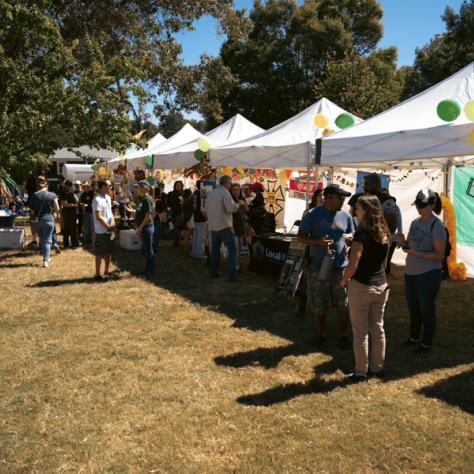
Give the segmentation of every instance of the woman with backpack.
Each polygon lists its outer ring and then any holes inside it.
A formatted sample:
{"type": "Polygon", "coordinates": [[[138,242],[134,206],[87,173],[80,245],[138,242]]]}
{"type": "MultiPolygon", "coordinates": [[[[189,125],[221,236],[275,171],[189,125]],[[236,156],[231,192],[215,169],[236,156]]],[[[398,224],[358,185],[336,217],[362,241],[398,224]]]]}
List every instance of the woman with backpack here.
{"type": "Polygon", "coordinates": [[[173,226],[174,240],[174,247],[184,247],[179,241],[181,234],[181,230],[177,227],[182,220],[183,216],[183,182],[179,180],[174,183],[173,190],[168,196],[169,200],[168,204],[169,204],[171,212],[171,218],[173,226]]]}
{"type": "Polygon", "coordinates": [[[412,222],[407,238],[401,233],[395,235],[396,241],[410,246],[402,249],[407,253],[405,277],[406,298],[410,316],[410,338],[401,345],[408,346],[419,345],[415,352],[422,353],[429,352],[436,330],[436,297],[442,281],[443,275],[441,262],[445,256],[447,240],[446,230],[443,224],[433,213],[440,214],[442,208],[441,199],[437,193],[429,189],[425,188],[418,193],[414,203],[420,216],[412,222]]]}

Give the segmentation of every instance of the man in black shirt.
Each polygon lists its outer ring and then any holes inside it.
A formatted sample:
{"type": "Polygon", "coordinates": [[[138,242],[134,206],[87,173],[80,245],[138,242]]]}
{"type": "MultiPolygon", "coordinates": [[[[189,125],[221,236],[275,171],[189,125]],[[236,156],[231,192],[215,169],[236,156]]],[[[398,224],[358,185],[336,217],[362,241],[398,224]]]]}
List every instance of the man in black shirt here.
{"type": "Polygon", "coordinates": [[[94,193],[91,189],[90,184],[87,180],[82,184],[83,192],[80,198],[80,204],[83,210],[83,225],[84,231],[83,237],[85,242],[92,242],[92,202],[94,193]]]}
{"type": "Polygon", "coordinates": [[[65,183],[65,190],[60,198],[61,204],[63,210],[64,228],[63,242],[64,248],[69,248],[69,237],[71,237],[71,244],[72,248],[77,248],[79,244],[77,236],[76,215],[76,209],[78,206],[78,201],[73,191],[73,183],[68,179],[65,183]]]}

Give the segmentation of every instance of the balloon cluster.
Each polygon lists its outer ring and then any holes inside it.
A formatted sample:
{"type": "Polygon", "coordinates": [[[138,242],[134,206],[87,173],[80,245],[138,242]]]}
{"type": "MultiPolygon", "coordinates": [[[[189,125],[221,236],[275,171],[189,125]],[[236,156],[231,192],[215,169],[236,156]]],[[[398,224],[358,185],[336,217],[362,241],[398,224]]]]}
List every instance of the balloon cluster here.
{"type": "Polygon", "coordinates": [[[207,154],[210,149],[210,145],[207,140],[202,137],[200,137],[197,141],[197,143],[198,149],[195,150],[194,155],[194,156],[197,161],[201,161],[205,158],[207,154]]]}
{"type": "MultiPolygon", "coordinates": [[[[349,113],[345,112],[337,117],[335,121],[336,126],[340,128],[340,129],[344,129],[349,127],[355,124],[355,119],[353,115],[349,113]]],[[[328,126],[329,122],[328,118],[322,114],[317,114],[314,118],[314,123],[317,128],[324,129],[328,126]]],[[[335,132],[331,130],[327,130],[326,134],[323,131],[323,136],[326,136],[335,132]]]]}

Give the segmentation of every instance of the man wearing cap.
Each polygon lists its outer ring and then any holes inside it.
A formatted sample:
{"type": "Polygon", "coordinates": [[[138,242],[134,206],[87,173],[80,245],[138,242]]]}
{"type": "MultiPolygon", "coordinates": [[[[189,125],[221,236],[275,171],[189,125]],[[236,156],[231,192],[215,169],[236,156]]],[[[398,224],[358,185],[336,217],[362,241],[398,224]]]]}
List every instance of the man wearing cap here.
{"type": "Polygon", "coordinates": [[[205,211],[208,217],[209,227],[212,237],[212,248],[210,258],[210,277],[213,279],[218,277],[217,269],[218,257],[220,251],[221,243],[225,244],[228,250],[228,266],[229,276],[228,280],[231,282],[244,282],[238,277],[237,260],[237,249],[233,227],[232,214],[237,211],[240,206],[244,205],[243,200],[238,203],[233,201],[230,192],[232,180],[230,176],[225,175],[220,178],[220,183],[209,195],[206,202],[205,211]]]}
{"type": "Polygon", "coordinates": [[[104,280],[100,274],[100,270],[102,259],[105,259],[105,275],[110,275],[109,268],[112,252],[114,251],[115,239],[115,222],[111,204],[111,199],[108,194],[109,188],[113,184],[108,180],[99,180],[97,184],[97,191],[92,203],[95,234],[95,253],[96,257],[95,264],[96,270],[95,281],[98,282],[104,280]]]}
{"type": "Polygon", "coordinates": [[[150,185],[145,179],[138,182],[137,189],[140,199],[137,205],[136,210],[135,222],[138,227],[136,231],[136,235],[140,236],[143,250],[144,248],[146,259],[146,267],[143,274],[149,276],[155,276],[155,268],[153,246],[154,223],[152,217],[154,213],[154,206],[152,197],[149,195],[150,185]]]}
{"type": "Polygon", "coordinates": [[[304,215],[298,233],[298,242],[310,246],[311,263],[308,269],[307,278],[307,291],[309,308],[314,312],[318,328],[318,334],[313,344],[320,346],[326,341],[325,328],[326,315],[331,289],[339,320],[340,331],[339,347],[345,350],[350,349],[351,345],[347,333],[349,314],[347,291],[339,283],[348,264],[344,234],[354,233],[354,228],[352,218],[348,212],[342,209],[345,197],[352,195],[336,184],[329,184],[324,191],[324,205],[313,208],[304,215]],[[335,258],[329,280],[319,279],[319,274],[327,249],[335,251],[335,258]]]}

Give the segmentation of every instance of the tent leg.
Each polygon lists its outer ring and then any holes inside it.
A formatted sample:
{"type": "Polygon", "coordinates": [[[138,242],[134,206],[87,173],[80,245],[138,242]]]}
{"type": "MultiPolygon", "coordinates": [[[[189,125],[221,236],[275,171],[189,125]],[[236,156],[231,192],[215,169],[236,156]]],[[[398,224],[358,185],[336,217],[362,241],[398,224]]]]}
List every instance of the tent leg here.
{"type": "Polygon", "coordinates": [[[311,168],[309,165],[307,168],[307,179],[306,198],[306,207],[307,209],[310,201],[310,176],[311,168]]]}

